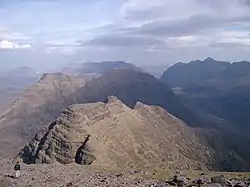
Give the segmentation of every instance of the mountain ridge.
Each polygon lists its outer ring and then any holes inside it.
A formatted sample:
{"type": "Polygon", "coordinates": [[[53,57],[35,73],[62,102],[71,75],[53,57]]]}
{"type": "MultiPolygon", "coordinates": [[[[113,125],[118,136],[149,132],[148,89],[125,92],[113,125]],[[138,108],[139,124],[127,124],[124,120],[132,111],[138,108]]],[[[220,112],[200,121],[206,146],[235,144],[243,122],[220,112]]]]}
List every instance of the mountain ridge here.
{"type": "Polygon", "coordinates": [[[104,102],[81,104],[72,105],[65,110],[55,123],[51,124],[49,131],[45,132],[46,136],[39,141],[35,137],[35,143],[31,141],[24,149],[24,153],[20,155],[25,159],[30,158],[30,155],[34,155],[33,163],[48,163],[59,162],[65,164],[70,164],[76,162],[80,164],[122,168],[139,167],[154,165],[159,167],[165,165],[164,167],[189,169],[193,168],[204,169],[209,165],[208,160],[209,149],[205,145],[200,143],[193,130],[182,122],[173,116],[168,114],[165,110],[157,106],[148,106],[138,102],[133,109],[130,108],[123,104],[118,98],[111,96],[104,102]],[[35,151],[33,147],[38,147],[35,151]],[[192,150],[197,152],[192,154],[192,150]]]}

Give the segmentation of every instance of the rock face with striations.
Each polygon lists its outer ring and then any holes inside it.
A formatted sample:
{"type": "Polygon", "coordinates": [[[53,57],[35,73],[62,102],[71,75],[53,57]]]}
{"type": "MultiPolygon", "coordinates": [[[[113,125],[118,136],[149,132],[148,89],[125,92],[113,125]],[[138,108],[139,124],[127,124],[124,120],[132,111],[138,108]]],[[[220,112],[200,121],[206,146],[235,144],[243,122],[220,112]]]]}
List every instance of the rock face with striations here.
{"type": "Polygon", "coordinates": [[[56,121],[55,123],[51,124],[47,130],[42,129],[26,146],[20,153],[20,155],[26,163],[53,163],[57,162],[65,164],[70,164],[75,162],[79,164],[86,165],[110,166],[122,168],[153,166],[183,169],[202,169],[209,166],[209,159],[211,155],[210,149],[201,143],[194,130],[185,125],[183,122],[171,115],[165,110],[159,107],[153,106],[148,106],[141,103],[137,103],[134,109],[128,107],[115,97],[111,96],[106,101],[94,103],[73,105],[67,108],[56,121]]]}

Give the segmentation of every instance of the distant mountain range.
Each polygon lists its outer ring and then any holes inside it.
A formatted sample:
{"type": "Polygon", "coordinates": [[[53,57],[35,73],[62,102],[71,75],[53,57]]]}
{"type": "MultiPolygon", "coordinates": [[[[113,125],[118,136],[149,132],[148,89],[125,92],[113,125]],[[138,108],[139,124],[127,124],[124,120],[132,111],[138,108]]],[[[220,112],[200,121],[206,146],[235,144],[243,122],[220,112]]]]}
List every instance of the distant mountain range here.
{"type": "Polygon", "coordinates": [[[165,82],[171,87],[186,87],[208,85],[220,87],[222,84],[224,89],[234,88],[234,86],[242,86],[249,85],[249,81],[246,80],[250,77],[250,62],[245,61],[232,63],[221,61],[217,61],[209,57],[203,61],[198,60],[187,63],[178,63],[172,66],[165,71],[161,79],[165,82]]]}
{"type": "Polygon", "coordinates": [[[195,111],[201,113],[205,116],[209,116],[219,123],[232,124],[233,127],[244,129],[250,129],[249,119],[250,101],[250,62],[245,61],[232,63],[217,61],[211,58],[208,58],[203,61],[192,61],[186,64],[182,63],[179,63],[171,67],[165,72],[161,78],[161,80],[171,87],[174,92],[191,108],[195,111]]]}

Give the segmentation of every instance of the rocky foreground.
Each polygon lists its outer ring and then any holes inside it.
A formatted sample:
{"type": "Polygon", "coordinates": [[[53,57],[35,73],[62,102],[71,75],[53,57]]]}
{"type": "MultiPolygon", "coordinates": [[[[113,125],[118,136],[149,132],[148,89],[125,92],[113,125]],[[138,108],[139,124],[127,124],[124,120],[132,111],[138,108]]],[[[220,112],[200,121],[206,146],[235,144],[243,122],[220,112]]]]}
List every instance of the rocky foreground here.
{"type": "Polygon", "coordinates": [[[152,171],[136,170],[119,171],[112,169],[75,165],[64,165],[60,164],[44,165],[28,165],[22,164],[21,177],[17,179],[14,178],[14,174],[12,162],[9,160],[2,160],[0,163],[1,170],[0,171],[0,187],[38,187],[36,186],[44,187],[74,187],[101,186],[118,187],[126,186],[130,187],[137,186],[153,187],[176,186],[198,186],[217,187],[224,186],[245,187],[250,186],[250,173],[211,173],[213,172],[206,173],[190,171],[185,172],[151,170],[152,171]]]}

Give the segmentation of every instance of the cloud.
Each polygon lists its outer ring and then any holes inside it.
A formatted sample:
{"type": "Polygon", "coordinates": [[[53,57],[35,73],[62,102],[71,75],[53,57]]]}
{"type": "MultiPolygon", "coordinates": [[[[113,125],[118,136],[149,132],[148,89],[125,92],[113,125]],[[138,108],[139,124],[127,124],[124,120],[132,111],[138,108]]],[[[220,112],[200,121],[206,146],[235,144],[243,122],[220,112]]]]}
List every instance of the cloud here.
{"type": "MultiPolygon", "coordinates": [[[[250,27],[250,18],[248,10],[245,5],[250,0],[234,0],[230,1],[224,0],[219,1],[215,0],[209,0],[205,1],[197,0],[189,0],[191,1],[179,0],[174,1],[166,0],[155,0],[145,4],[145,1],[141,0],[128,0],[121,9],[121,13],[124,17],[126,23],[132,22],[134,26],[119,29],[125,32],[125,39],[129,34],[131,38],[136,36],[153,38],[157,41],[161,40],[164,41],[171,39],[175,36],[178,42],[178,37],[187,37],[191,36],[195,37],[198,35],[201,43],[208,38],[215,37],[212,39],[217,40],[219,35],[223,38],[220,33],[224,33],[224,31],[243,30],[249,31],[250,27]]],[[[240,32],[235,32],[233,37],[237,37],[240,32]]]]}
{"type": "Polygon", "coordinates": [[[173,1],[167,0],[157,0],[144,2],[145,0],[128,0],[119,8],[119,13],[113,23],[97,29],[94,35],[86,39],[82,39],[82,44],[83,48],[81,52],[85,58],[92,57],[90,58],[98,59],[107,57],[117,59],[120,55],[121,59],[129,58],[129,60],[144,63],[172,63],[176,61],[188,61],[192,59],[204,58],[208,56],[213,56],[220,59],[233,60],[244,57],[250,59],[250,55],[248,51],[250,44],[250,37],[249,33],[250,27],[250,17],[248,3],[250,1],[234,0],[230,1],[224,0],[219,1],[213,0],[201,1],[203,0],[177,0],[173,1]]]}
{"type": "Polygon", "coordinates": [[[8,27],[0,25],[0,40],[14,40],[21,41],[30,40],[31,38],[19,32],[15,32],[8,28],[8,27]]]}
{"type": "Polygon", "coordinates": [[[17,43],[5,40],[1,40],[0,43],[0,49],[12,49],[10,50],[17,49],[27,49],[32,47],[32,45],[30,44],[25,44],[17,43]]]}
{"type": "MultiPolygon", "coordinates": [[[[229,1],[225,0],[219,0],[221,1],[213,0],[202,1],[200,0],[189,0],[191,1],[179,0],[174,1],[166,0],[155,0],[148,4],[144,6],[144,1],[140,0],[129,0],[124,6],[122,10],[122,14],[125,14],[127,18],[131,21],[144,20],[140,25],[134,28],[131,28],[131,33],[135,32],[138,34],[146,34],[158,36],[180,36],[201,33],[201,32],[209,34],[213,29],[218,29],[225,28],[229,29],[238,23],[242,24],[248,24],[249,26],[250,20],[249,11],[240,0],[233,0],[229,1]]],[[[248,0],[245,2],[249,2],[248,0]]]]}
{"type": "Polygon", "coordinates": [[[141,0],[129,0],[121,7],[120,11],[121,19],[111,25],[105,27],[106,34],[95,35],[89,42],[83,42],[85,45],[113,47],[135,47],[150,48],[156,50],[166,50],[181,47],[199,46],[208,47],[217,42],[223,43],[225,42],[239,44],[249,45],[248,41],[249,37],[248,32],[250,28],[250,17],[245,8],[244,10],[245,5],[241,2],[236,0],[229,1],[223,0],[219,2],[215,0],[202,1],[198,0],[189,0],[191,1],[179,0],[174,1],[166,0],[155,0],[145,4],[145,1],[141,0]],[[244,31],[244,39],[241,38],[244,31]]]}
{"type": "Polygon", "coordinates": [[[250,49],[250,45],[247,45],[243,43],[242,44],[233,42],[218,42],[216,43],[210,44],[209,47],[211,47],[221,49],[227,49],[231,48],[232,49],[237,49],[235,48],[240,49],[244,49],[244,50],[248,49],[248,50],[250,49]]]}
{"type": "Polygon", "coordinates": [[[14,44],[11,42],[5,40],[1,40],[3,41],[0,41],[0,48],[3,49],[13,49],[14,48],[14,44]]]}
{"type": "Polygon", "coordinates": [[[93,38],[93,39],[86,43],[83,42],[83,45],[86,44],[98,46],[118,47],[125,47],[144,46],[149,46],[160,45],[164,45],[164,42],[155,38],[151,37],[139,36],[132,35],[118,34],[107,34],[105,35],[101,35],[93,38]]]}
{"type": "Polygon", "coordinates": [[[145,22],[158,20],[159,19],[169,19],[181,17],[189,17],[196,14],[200,14],[206,12],[208,8],[205,7],[201,8],[201,4],[196,2],[198,1],[196,0],[188,0],[190,1],[182,0],[177,0],[173,1],[169,0],[161,0],[147,1],[147,3],[146,4],[144,0],[128,0],[122,7],[120,11],[121,11],[122,16],[123,16],[130,21],[140,20],[144,20],[145,22]]]}
{"type": "Polygon", "coordinates": [[[227,21],[222,19],[220,20],[219,21],[216,17],[204,15],[197,15],[190,18],[170,19],[168,20],[156,21],[142,25],[141,27],[137,28],[134,29],[134,32],[138,34],[144,34],[162,36],[170,36],[168,37],[175,36],[181,36],[185,35],[196,34],[205,30],[216,28],[218,25],[223,24],[227,21]]]}
{"type": "Polygon", "coordinates": [[[56,54],[69,55],[74,55],[78,50],[78,49],[82,47],[80,42],[71,40],[65,41],[56,41],[51,40],[53,41],[45,41],[41,43],[37,43],[36,46],[39,48],[36,50],[41,50],[45,51],[45,52],[50,54],[52,53],[56,54]]]}

